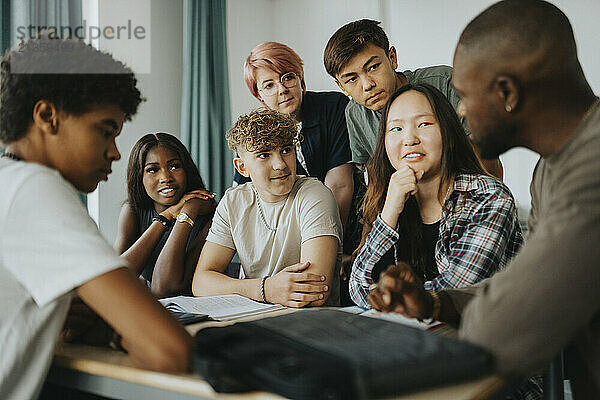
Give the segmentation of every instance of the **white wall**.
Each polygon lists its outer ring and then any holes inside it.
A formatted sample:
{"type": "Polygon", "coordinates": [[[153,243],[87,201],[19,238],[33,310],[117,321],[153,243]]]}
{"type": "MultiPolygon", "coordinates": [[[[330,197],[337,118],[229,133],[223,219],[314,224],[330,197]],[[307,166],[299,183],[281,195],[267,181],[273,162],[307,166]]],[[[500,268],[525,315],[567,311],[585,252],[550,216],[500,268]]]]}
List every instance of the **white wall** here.
{"type": "MultiPolygon", "coordinates": [[[[336,85],[324,70],[322,56],[327,40],[335,30],[347,22],[364,17],[381,20],[392,44],[398,49],[401,70],[436,64],[451,64],[453,51],[460,32],[471,18],[493,2],[492,0],[430,0],[426,1],[406,0],[227,0],[229,74],[232,116],[234,122],[240,114],[259,106],[258,102],[251,96],[243,81],[243,63],[253,46],[267,40],[281,41],[293,47],[304,60],[307,85],[310,90],[337,90],[336,85]]],[[[117,142],[123,159],[114,165],[113,173],[107,183],[102,183],[91,199],[95,205],[100,229],[111,243],[116,236],[118,213],[126,195],[125,174],[128,155],[133,145],[141,135],[149,131],[164,130],[180,136],[181,77],[183,0],[131,0],[151,3],[151,74],[138,74],[139,86],[147,100],[133,121],[126,124],[117,142]]],[[[600,3],[596,0],[554,0],[556,4],[568,15],[573,25],[583,67],[596,93],[600,93],[600,54],[597,50],[598,32],[596,18],[600,13],[600,3]]],[[[537,157],[526,149],[515,149],[504,155],[505,179],[513,191],[521,207],[525,209],[529,207],[528,186],[532,169],[537,157]]],[[[98,0],[101,17],[120,12],[117,0],[98,0]]],[[[138,7],[138,11],[130,11],[132,18],[145,11],[138,7]]]]}
{"type": "MultiPolygon", "coordinates": [[[[147,101],[141,104],[138,112],[133,121],[125,124],[117,143],[122,157],[120,161],[113,164],[113,171],[108,182],[102,182],[96,192],[89,197],[93,200],[96,195],[98,200],[99,227],[104,236],[112,243],[116,237],[118,216],[121,205],[126,198],[126,177],[127,161],[132,147],[143,134],[153,131],[165,131],[180,137],[180,122],[182,75],[183,4],[183,0],[131,0],[139,4],[138,12],[132,11],[130,15],[144,14],[149,10],[140,8],[150,6],[151,56],[150,73],[138,74],[138,87],[147,101]]],[[[99,0],[99,24],[103,24],[102,18],[111,19],[111,13],[121,13],[120,0],[99,0]]]]}
{"type": "MultiPolygon", "coordinates": [[[[292,47],[304,60],[305,78],[309,90],[337,90],[336,86],[324,69],[322,57],[325,46],[332,33],[345,23],[361,18],[369,18],[381,21],[393,46],[398,50],[400,69],[413,69],[419,67],[440,64],[452,65],[453,52],[461,31],[472,18],[495,1],[491,0],[373,0],[369,1],[357,0],[228,0],[229,72],[233,122],[241,114],[259,105],[249,92],[243,80],[243,63],[253,46],[267,40],[279,41],[292,47]]],[[[596,0],[553,0],[555,4],[568,16],[573,26],[583,68],[596,93],[600,93],[600,54],[598,50],[598,37],[597,18],[600,13],[600,3],[596,0]]],[[[529,210],[529,183],[537,155],[525,149],[514,149],[502,156],[505,170],[505,181],[514,193],[523,214],[529,210]]]]}
{"type": "Polygon", "coordinates": [[[337,86],[324,70],[322,59],[323,53],[327,40],[335,30],[347,22],[364,16],[379,15],[381,1],[347,0],[330,0],[326,1],[314,0],[297,1],[291,0],[227,0],[228,52],[232,121],[237,120],[238,116],[260,106],[259,102],[251,95],[243,79],[243,65],[252,48],[265,41],[277,41],[287,44],[297,52],[304,60],[305,79],[310,90],[337,90],[337,86]]]}

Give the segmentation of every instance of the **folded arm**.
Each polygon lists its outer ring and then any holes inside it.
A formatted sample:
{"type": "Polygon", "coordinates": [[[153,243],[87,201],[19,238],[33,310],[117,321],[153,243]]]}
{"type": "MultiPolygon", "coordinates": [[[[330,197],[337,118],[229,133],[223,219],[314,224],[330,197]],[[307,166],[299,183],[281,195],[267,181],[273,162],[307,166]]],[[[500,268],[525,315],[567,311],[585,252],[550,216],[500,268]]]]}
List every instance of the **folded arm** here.
{"type": "MultiPolygon", "coordinates": [[[[192,291],[195,296],[204,296],[230,294],[238,294],[256,301],[262,301],[261,286],[262,278],[248,279],[239,279],[228,277],[223,273],[235,253],[233,249],[207,241],[202,251],[192,283],[192,291]]],[[[316,300],[327,299],[324,289],[327,277],[306,271],[311,267],[310,263],[299,263],[283,269],[273,276],[267,278],[264,285],[264,295],[267,302],[280,304],[290,307],[303,307],[316,300]]],[[[321,263],[319,261],[316,266],[320,268],[321,263]]]]}
{"type": "Polygon", "coordinates": [[[167,297],[181,292],[185,290],[189,290],[193,274],[195,269],[211,223],[207,222],[187,249],[181,247],[187,243],[190,232],[192,228],[186,223],[180,223],[175,226],[157,260],[153,273],[151,288],[152,292],[159,297],[167,297]]]}
{"type": "MultiPolygon", "coordinates": [[[[176,294],[189,287],[192,275],[211,223],[206,224],[188,248],[187,244],[193,227],[186,223],[175,223],[167,240],[156,261],[152,276],[151,291],[160,298],[176,294]]],[[[155,220],[140,236],[138,231],[138,222],[130,206],[126,203],[122,208],[119,220],[119,229],[114,248],[127,260],[129,267],[137,277],[141,274],[149,258],[166,230],[165,226],[155,220]]],[[[212,215],[216,206],[215,201],[209,196],[213,194],[203,190],[198,190],[186,195],[180,202],[181,206],[177,205],[171,207],[161,214],[173,223],[175,217],[180,211],[186,213],[192,220],[196,220],[198,215],[212,215]],[[194,199],[190,196],[199,196],[194,199]]]]}
{"type": "Polygon", "coordinates": [[[193,276],[192,285],[192,292],[194,296],[207,296],[229,294],[239,294],[252,299],[260,301],[260,293],[255,291],[251,281],[256,281],[258,280],[246,279],[242,280],[233,278],[223,274],[235,254],[235,250],[212,242],[206,242],[201,253],[193,276]]]}
{"type": "Polygon", "coordinates": [[[331,292],[332,282],[334,276],[338,250],[339,245],[338,240],[335,236],[319,236],[306,240],[301,246],[301,263],[311,263],[307,271],[313,274],[325,277],[324,281],[318,285],[319,288],[323,287],[322,299],[312,301],[307,304],[309,306],[320,306],[325,303],[331,292]],[[324,288],[322,284],[326,285],[324,288]]]}
{"type": "Polygon", "coordinates": [[[138,228],[138,222],[133,210],[129,204],[126,203],[122,206],[118,221],[118,231],[114,246],[115,250],[126,260],[129,268],[136,276],[140,275],[154,248],[164,233],[165,228],[160,222],[154,222],[140,235],[138,228]]]}

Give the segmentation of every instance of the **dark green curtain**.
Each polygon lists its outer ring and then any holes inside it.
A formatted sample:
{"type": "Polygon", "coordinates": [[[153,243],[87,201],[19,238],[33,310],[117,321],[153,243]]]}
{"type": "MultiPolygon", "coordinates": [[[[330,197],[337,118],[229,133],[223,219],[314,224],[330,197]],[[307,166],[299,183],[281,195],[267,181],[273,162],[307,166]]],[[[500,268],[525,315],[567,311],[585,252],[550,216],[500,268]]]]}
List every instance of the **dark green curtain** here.
{"type": "Polygon", "coordinates": [[[10,47],[11,43],[11,37],[10,33],[11,29],[10,20],[10,0],[1,0],[0,7],[0,49],[2,56],[9,47],[10,47]]]}
{"type": "MultiPolygon", "coordinates": [[[[4,55],[5,51],[10,47],[11,41],[11,37],[10,33],[11,29],[10,20],[10,0],[0,0],[0,55],[4,55]]],[[[1,143],[0,142],[0,154],[4,151],[1,143]]]]}
{"type": "Polygon", "coordinates": [[[214,192],[220,197],[231,184],[233,177],[232,155],[226,144],[225,135],[231,124],[228,77],[226,31],[226,2],[222,0],[184,0],[183,63],[183,77],[181,131],[182,142],[186,145],[199,168],[202,177],[208,189],[214,192]]]}

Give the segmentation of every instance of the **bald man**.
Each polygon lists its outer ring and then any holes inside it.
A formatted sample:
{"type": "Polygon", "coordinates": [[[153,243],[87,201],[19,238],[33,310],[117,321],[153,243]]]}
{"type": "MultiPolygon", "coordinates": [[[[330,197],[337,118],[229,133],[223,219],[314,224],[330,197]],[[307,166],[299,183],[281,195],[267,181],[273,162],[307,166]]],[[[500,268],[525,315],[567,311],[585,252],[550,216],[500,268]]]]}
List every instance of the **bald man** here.
{"type": "Polygon", "coordinates": [[[532,208],[529,220],[530,235],[521,252],[505,270],[471,288],[443,291],[436,297],[424,291],[409,269],[394,265],[382,276],[377,289],[370,294],[373,307],[420,318],[432,317],[459,327],[460,337],[488,349],[495,356],[497,372],[510,376],[525,376],[546,367],[560,350],[565,350],[567,368],[576,399],[600,399],[600,242],[600,105],[585,77],[578,59],[572,28],[566,16],[555,6],[540,0],[508,0],[492,5],[469,23],[461,35],[454,57],[453,85],[461,97],[458,112],[467,119],[472,138],[485,158],[493,158],[513,147],[524,146],[540,154],[531,186],[532,208]]]}

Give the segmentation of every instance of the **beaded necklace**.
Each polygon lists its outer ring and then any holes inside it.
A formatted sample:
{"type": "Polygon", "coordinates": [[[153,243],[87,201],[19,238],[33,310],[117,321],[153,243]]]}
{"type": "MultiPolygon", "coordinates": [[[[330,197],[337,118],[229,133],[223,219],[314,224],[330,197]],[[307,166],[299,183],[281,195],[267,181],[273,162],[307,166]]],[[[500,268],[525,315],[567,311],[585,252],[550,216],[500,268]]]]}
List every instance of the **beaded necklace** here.
{"type": "Polygon", "coordinates": [[[262,208],[262,204],[260,198],[260,197],[257,191],[252,184],[251,187],[254,192],[256,196],[259,213],[260,216],[263,223],[268,230],[272,232],[276,232],[277,228],[278,227],[272,228],[267,222],[262,208]]]}

